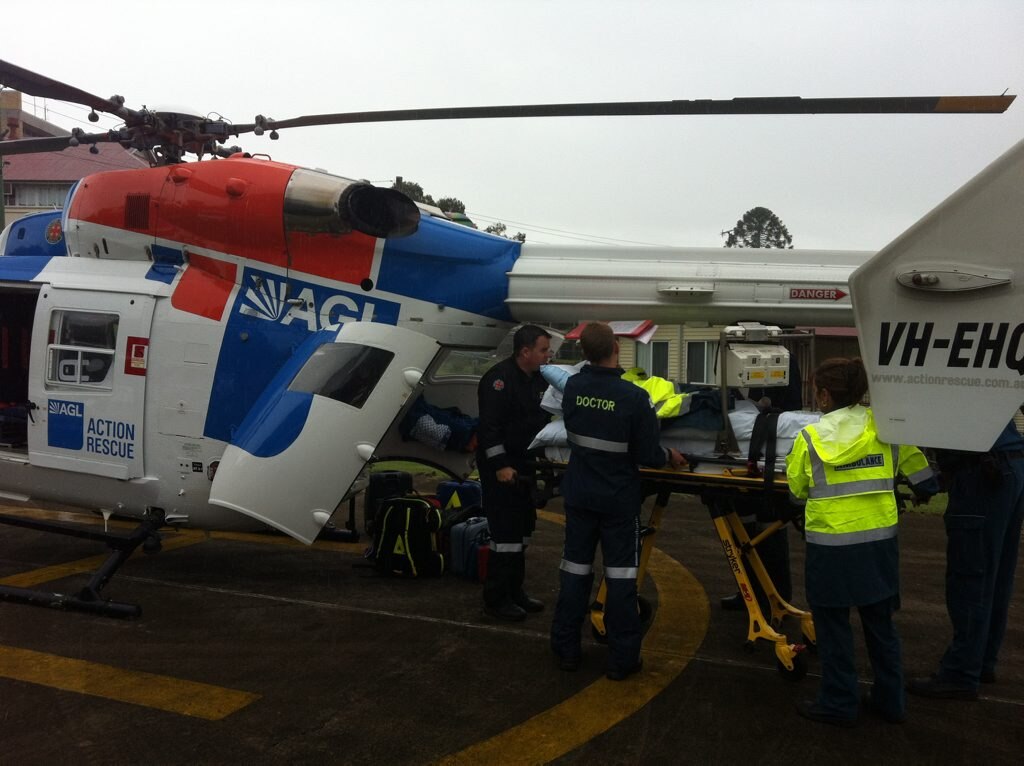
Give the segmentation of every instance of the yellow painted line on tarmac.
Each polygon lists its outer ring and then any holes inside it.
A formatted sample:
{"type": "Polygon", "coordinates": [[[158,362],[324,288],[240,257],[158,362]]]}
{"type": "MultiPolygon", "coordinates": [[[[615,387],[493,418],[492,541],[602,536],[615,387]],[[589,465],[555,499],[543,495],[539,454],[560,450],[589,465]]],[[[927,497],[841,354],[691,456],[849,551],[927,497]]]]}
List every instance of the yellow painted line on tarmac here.
{"type": "MultiPolygon", "coordinates": [[[[92,574],[108,559],[109,553],[89,557],[61,564],[53,565],[6,577],[0,579],[0,585],[28,588],[44,583],[79,574],[92,574]]],[[[176,537],[174,538],[165,538],[162,543],[162,550],[172,550],[204,542],[202,537],[176,537]]]]}
{"type": "MultiPolygon", "coordinates": [[[[23,649],[0,645],[0,676],[45,686],[144,706],[208,720],[220,720],[259,699],[261,695],[160,675],[135,671],[23,649]]],[[[162,551],[169,551],[201,543],[211,539],[264,544],[309,547],[290,538],[254,533],[212,532],[190,529],[176,529],[162,534],[162,551]]],[[[0,578],[0,584],[28,588],[74,575],[91,574],[107,560],[107,553],[0,578]]],[[[24,507],[0,506],[0,512],[30,518],[71,522],[98,527],[105,522],[98,516],[24,507]]],[[[364,545],[326,541],[313,544],[314,549],[363,553],[364,545]]],[[[114,528],[136,528],[137,522],[111,520],[107,526],[114,528]]]]}
{"type": "Polygon", "coordinates": [[[116,667],[6,646],[0,646],[0,676],[11,679],[148,707],[182,715],[214,721],[222,719],[256,701],[261,695],[144,672],[123,670],[116,667]]]}
{"type": "MultiPolygon", "coordinates": [[[[648,571],[658,590],[658,610],[643,645],[644,669],[640,674],[622,682],[615,682],[602,678],[563,702],[496,736],[441,759],[440,764],[544,764],[561,757],[603,733],[639,710],[670,684],[693,658],[707,631],[710,611],[706,593],[696,578],[677,561],[655,547],[648,565],[648,571]]],[[[538,516],[547,521],[564,524],[564,517],[548,512],[538,512],[538,516]]]]}

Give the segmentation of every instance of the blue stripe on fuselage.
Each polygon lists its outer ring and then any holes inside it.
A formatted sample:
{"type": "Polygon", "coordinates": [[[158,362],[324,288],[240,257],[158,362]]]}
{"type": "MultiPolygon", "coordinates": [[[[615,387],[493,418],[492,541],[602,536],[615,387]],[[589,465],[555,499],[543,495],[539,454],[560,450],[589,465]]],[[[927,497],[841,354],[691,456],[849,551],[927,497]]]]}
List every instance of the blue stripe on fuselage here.
{"type": "Polygon", "coordinates": [[[521,252],[521,242],[480,232],[471,228],[423,216],[418,230],[413,236],[386,240],[378,274],[377,287],[382,290],[474,313],[498,320],[509,321],[511,317],[505,302],[508,296],[508,274],[521,252]]]}
{"type": "Polygon", "coordinates": [[[153,264],[145,276],[146,279],[163,282],[167,284],[171,284],[184,262],[183,251],[179,248],[175,248],[154,244],[151,249],[153,264]]]}
{"type": "Polygon", "coordinates": [[[251,408],[239,428],[232,443],[256,457],[270,457],[279,454],[289,447],[303,430],[312,402],[313,394],[306,392],[288,391],[288,387],[295,376],[320,345],[333,341],[336,330],[323,330],[308,336],[277,372],[251,408]]]}
{"type": "Polygon", "coordinates": [[[8,256],[0,257],[0,281],[33,282],[47,265],[53,256],[26,256],[8,256]]]}
{"type": "Polygon", "coordinates": [[[283,275],[247,268],[235,301],[230,307],[216,370],[204,431],[205,436],[233,443],[235,433],[279,370],[289,364],[296,351],[313,332],[336,329],[345,321],[369,320],[394,325],[398,322],[399,304],[370,297],[356,288],[344,290],[294,279],[286,279],[283,275]],[[292,299],[300,305],[289,304],[292,299]]]}

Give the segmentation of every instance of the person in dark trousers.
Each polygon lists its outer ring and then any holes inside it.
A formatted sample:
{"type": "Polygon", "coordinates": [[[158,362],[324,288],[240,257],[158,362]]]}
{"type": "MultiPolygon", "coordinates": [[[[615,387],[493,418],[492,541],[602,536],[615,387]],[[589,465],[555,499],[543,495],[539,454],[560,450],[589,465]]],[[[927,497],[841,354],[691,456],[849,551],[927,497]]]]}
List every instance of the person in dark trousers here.
{"type": "Polygon", "coordinates": [[[894,492],[895,478],[902,472],[920,494],[931,496],[938,488],[926,458],[916,447],[888,444],[879,439],[871,410],[859,404],[869,388],[862,360],[837,358],[824,361],[814,372],[813,384],[823,415],[819,422],[807,426],[799,433],[787,458],[787,478],[793,498],[805,502],[806,569],[805,586],[814,621],[821,667],[821,680],[816,698],[798,703],[798,713],[809,720],[840,726],[853,726],[857,721],[860,704],[850,607],[858,609],[874,678],[870,694],[864,700],[868,708],[890,723],[900,723],[906,718],[900,640],[892,617],[899,606],[899,551],[897,533],[898,508],[894,492]]]}
{"type": "Polygon", "coordinates": [[[939,467],[948,489],[948,502],[944,517],[947,537],[946,605],[954,633],[935,673],[929,677],[911,679],[906,690],[913,694],[933,698],[972,700],[977,698],[980,683],[995,683],[998,656],[1006,628],[1024,516],[1024,439],[1011,420],[986,454],[939,449],[936,454],[939,467]]]}
{"type": "Polygon", "coordinates": [[[658,468],[668,463],[677,468],[686,462],[679,452],[659,446],[660,427],[648,393],[620,377],[624,372],[618,368],[619,345],[608,324],[590,323],[584,329],[579,340],[588,365],[567,381],[563,395],[563,412],[571,452],[568,468],[561,485],[566,519],[565,540],[560,569],[560,590],[551,631],[551,645],[563,671],[577,670],[581,661],[581,629],[588,610],[594,577],[593,568],[596,546],[600,541],[607,587],[605,614],[609,652],[606,675],[610,680],[623,680],[641,669],[642,628],[638,608],[637,579],[640,545],[640,510],[643,498],[638,464],[658,468]]]}
{"type": "Polygon", "coordinates": [[[534,437],[546,424],[550,416],[539,407],[547,385],[538,370],[550,360],[550,334],[536,325],[524,325],[513,335],[513,355],[486,371],[478,386],[479,419],[477,461],[482,488],[483,504],[492,540],[490,557],[483,592],[484,612],[498,620],[515,621],[525,619],[527,612],[542,612],[544,603],[527,595],[523,587],[525,576],[525,552],[536,524],[536,510],[528,482],[532,474],[527,464],[527,450],[534,437]]]}

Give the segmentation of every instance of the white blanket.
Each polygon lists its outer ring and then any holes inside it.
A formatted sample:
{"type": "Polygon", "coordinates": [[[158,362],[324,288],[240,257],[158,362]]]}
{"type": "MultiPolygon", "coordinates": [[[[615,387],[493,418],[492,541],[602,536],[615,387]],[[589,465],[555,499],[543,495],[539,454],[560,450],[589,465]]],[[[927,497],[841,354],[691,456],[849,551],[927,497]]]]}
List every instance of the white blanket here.
{"type": "MultiPolygon", "coordinates": [[[[678,424],[680,420],[666,424],[661,433],[662,446],[672,447],[686,454],[707,456],[713,454],[718,432],[691,428],[678,424]]],[[[776,454],[780,465],[792,447],[793,441],[803,427],[819,420],[821,413],[797,411],[780,413],[777,424],[776,454]]],[[[530,448],[555,448],[545,452],[550,459],[565,462],[568,458],[568,444],[564,421],[559,418],[547,424],[531,443],[530,448]]],[[[739,451],[745,457],[749,452],[750,440],[758,410],[752,402],[740,400],[729,414],[730,423],[737,440],[739,451]]]]}

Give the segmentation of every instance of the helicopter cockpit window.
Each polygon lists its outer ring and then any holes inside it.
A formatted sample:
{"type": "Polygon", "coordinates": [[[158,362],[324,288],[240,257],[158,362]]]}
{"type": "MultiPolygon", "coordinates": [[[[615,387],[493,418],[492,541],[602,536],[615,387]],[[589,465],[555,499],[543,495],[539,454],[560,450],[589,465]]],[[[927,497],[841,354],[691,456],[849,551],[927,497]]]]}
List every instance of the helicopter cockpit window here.
{"type": "Polygon", "coordinates": [[[316,394],[359,408],[366,402],[394,357],[393,352],[377,348],[349,343],[328,343],[317,349],[292,381],[289,390],[316,394]]]}
{"type": "Polygon", "coordinates": [[[434,368],[431,374],[431,381],[437,381],[456,378],[479,378],[500,359],[494,355],[493,351],[485,350],[451,349],[447,353],[439,365],[434,368]]]}
{"type": "Polygon", "coordinates": [[[76,311],[54,311],[51,316],[50,333],[47,355],[47,384],[53,386],[80,386],[105,389],[112,388],[112,371],[116,347],[119,318],[116,314],[76,311]]]}

